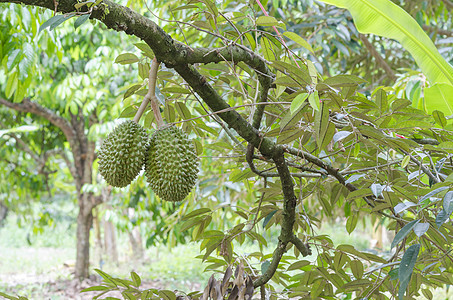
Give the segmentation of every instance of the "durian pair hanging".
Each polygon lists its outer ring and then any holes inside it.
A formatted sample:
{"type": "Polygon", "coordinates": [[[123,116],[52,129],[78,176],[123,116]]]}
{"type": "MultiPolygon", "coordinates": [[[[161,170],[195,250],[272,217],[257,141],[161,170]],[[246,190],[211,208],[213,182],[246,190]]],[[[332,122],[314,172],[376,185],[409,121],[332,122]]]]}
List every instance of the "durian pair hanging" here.
{"type": "Polygon", "coordinates": [[[146,178],[154,192],[162,199],[168,201],[181,201],[188,195],[195,184],[198,172],[198,163],[194,145],[183,131],[174,126],[165,126],[161,117],[155,94],[155,87],[159,63],[154,59],[150,71],[148,92],[143,101],[133,120],[128,120],[117,126],[104,141],[99,152],[99,170],[106,182],[115,187],[124,187],[128,185],[138,176],[144,165],[146,178]],[[150,101],[158,127],[149,140],[146,131],[138,122],[150,101]]]}

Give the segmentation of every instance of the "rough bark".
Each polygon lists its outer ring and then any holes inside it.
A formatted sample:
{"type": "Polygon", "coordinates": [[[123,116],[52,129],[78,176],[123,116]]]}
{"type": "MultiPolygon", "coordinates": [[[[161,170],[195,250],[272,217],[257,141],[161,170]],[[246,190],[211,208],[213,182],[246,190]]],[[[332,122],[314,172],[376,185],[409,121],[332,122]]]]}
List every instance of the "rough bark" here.
{"type": "Polygon", "coordinates": [[[79,201],[79,212],[77,218],[77,225],[76,236],[77,240],[76,251],[76,256],[75,277],[79,279],[83,279],[88,277],[89,273],[90,257],[90,231],[93,221],[93,217],[92,210],[83,209],[81,204],[85,204],[85,201],[79,201]]]}

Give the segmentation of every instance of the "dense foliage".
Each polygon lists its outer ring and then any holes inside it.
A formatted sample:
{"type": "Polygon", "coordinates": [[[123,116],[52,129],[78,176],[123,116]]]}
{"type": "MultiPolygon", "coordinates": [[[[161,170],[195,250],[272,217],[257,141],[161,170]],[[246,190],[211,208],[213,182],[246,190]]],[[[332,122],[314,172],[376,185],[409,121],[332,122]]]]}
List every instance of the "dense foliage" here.
{"type": "MultiPolygon", "coordinates": [[[[207,0],[182,4],[175,0],[148,6],[129,1],[125,7],[108,1],[89,2],[61,1],[56,9],[53,1],[24,1],[63,12],[54,16],[33,7],[3,6],[1,45],[1,120],[3,143],[1,169],[17,173],[16,164],[28,175],[36,166],[25,153],[38,153],[39,176],[2,176],[3,187],[18,195],[18,200],[9,199],[11,208],[22,200],[21,193],[62,187],[57,185],[57,177],[78,176],[74,171],[48,172],[49,168],[76,161],[75,145],[54,121],[35,118],[36,111],[16,109],[32,102],[53,111],[54,115],[73,121],[83,119],[82,130],[93,144],[111,129],[114,118],[133,118],[148,87],[148,74],[154,56],[163,64],[158,74],[158,87],[164,121],[180,127],[194,139],[200,160],[200,178],[195,189],[185,201],[174,206],[161,202],[140,177],[127,190],[115,190],[114,208],[135,207],[137,214],[136,223],[152,223],[147,244],[162,241],[171,245],[189,240],[200,241],[200,258],[210,263],[206,270],[224,274],[223,281],[210,280],[204,295],[224,297],[233,271],[237,270],[230,287],[247,296],[260,286],[262,295],[333,299],[352,297],[371,299],[422,295],[432,299],[431,288],[453,283],[453,225],[452,125],[453,103],[448,71],[453,58],[451,45],[452,27],[448,0],[435,5],[429,1],[412,1],[404,7],[430,35],[440,49],[402,44],[387,38],[359,33],[354,24],[362,22],[370,14],[402,13],[397,11],[350,11],[311,1],[273,1],[268,3],[232,1],[217,3],[207,0]],[[351,245],[334,245],[331,238],[318,230],[322,222],[340,217],[349,233],[356,230],[361,221],[379,224],[396,233],[389,251],[373,252],[356,249],[351,245]],[[248,254],[235,252],[235,245],[256,242],[260,251],[248,254]],[[417,50],[432,55],[434,61],[423,65],[417,61],[417,50]],[[60,156],[51,161],[45,152],[57,149],[60,156]],[[272,253],[264,247],[273,242],[277,244],[272,253]],[[22,189],[12,189],[15,180],[22,182],[22,189]],[[67,19],[77,16],[73,30],[67,19]],[[23,112],[14,115],[6,106],[23,112]]],[[[105,292],[119,288],[129,300],[149,292],[149,297],[176,299],[171,291],[139,291],[140,277],[132,272],[132,281],[122,281],[99,271],[106,284],[90,289],[105,292]]],[[[98,177],[94,176],[75,189],[78,194],[97,196],[108,186],[98,177]]],[[[156,128],[153,113],[149,108],[140,122],[151,132],[156,128]]],[[[418,26],[413,32],[397,31],[396,36],[403,38],[424,34],[418,26]]],[[[400,22],[415,21],[405,15],[400,22]]],[[[378,26],[388,26],[379,19],[378,26]]]]}

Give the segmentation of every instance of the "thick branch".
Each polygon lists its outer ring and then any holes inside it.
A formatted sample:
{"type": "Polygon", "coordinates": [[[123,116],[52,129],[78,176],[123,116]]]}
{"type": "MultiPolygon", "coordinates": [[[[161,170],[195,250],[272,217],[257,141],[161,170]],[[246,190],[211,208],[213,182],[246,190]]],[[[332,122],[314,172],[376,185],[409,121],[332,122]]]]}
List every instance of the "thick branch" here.
{"type": "MultiPolygon", "coordinates": [[[[220,96],[207,81],[205,77],[200,74],[194,67],[186,64],[182,64],[173,67],[183,78],[214,112],[226,109],[230,107],[220,96]]],[[[234,129],[240,136],[250,143],[256,148],[265,156],[272,157],[274,152],[275,143],[269,139],[261,136],[258,130],[256,129],[234,110],[230,110],[218,114],[221,119],[227,123],[229,127],[234,129]]]]}
{"type": "Polygon", "coordinates": [[[284,150],[282,146],[276,146],[273,157],[272,158],[277,168],[280,177],[284,199],[281,228],[278,245],[274,251],[271,263],[264,274],[254,282],[254,287],[257,287],[267,283],[271,279],[275,272],[283,255],[286,251],[287,244],[291,242],[295,244],[303,256],[307,256],[311,253],[310,249],[294,236],[293,231],[293,227],[295,220],[295,209],[297,202],[297,198],[294,192],[294,184],[284,156],[284,150]]]}
{"type": "Polygon", "coordinates": [[[73,145],[76,134],[68,121],[54,112],[46,108],[35,102],[33,102],[26,98],[20,103],[13,103],[0,97],[0,103],[14,110],[27,113],[31,113],[46,119],[54,125],[61,129],[70,143],[73,145]]]}

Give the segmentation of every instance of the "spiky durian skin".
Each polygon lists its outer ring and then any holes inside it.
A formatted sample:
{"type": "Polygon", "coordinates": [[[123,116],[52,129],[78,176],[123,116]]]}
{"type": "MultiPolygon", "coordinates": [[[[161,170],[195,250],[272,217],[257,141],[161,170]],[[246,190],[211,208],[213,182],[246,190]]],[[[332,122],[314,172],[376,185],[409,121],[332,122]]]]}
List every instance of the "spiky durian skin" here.
{"type": "Polygon", "coordinates": [[[99,171],[107,183],[115,187],[124,187],[130,184],[137,176],[143,168],[148,141],[149,139],[145,129],[142,126],[131,120],[127,121],[117,126],[108,136],[104,141],[99,152],[99,171]]]}
{"type": "Polygon", "coordinates": [[[145,160],[145,173],[148,182],[155,193],[163,200],[176,202],[182,200],[189,194],[197,179],[198,169],[198,161],[193,142],[189,140],[186,134],[181,130],[176,127],[167,127],[155,131],[151,137],[145,160]]]}

